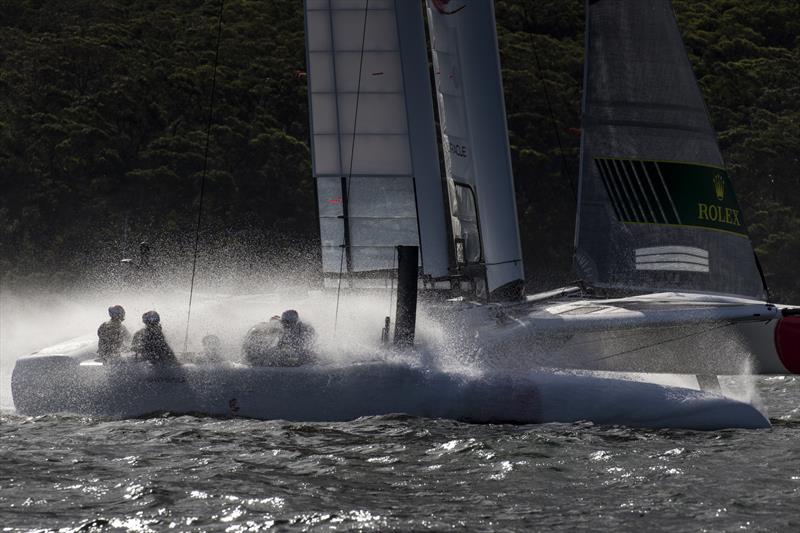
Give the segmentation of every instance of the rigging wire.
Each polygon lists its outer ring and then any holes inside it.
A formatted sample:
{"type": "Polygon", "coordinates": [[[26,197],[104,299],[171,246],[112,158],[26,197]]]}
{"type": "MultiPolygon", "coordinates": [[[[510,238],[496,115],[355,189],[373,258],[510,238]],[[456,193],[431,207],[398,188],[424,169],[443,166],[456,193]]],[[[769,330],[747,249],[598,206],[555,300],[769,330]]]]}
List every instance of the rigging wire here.
{"type": "Polygon", "coordinates": [[[188,343],[191,312],[198,254],[199,240],[202,218],[205,187],[207,173],[209,149],[216,87],[216,79],[220,47],[222,26],[222,18],[224,6],[224,0],[220,0],[218,19],[217,39],[212,79],[209,110],[206,133],[203,168],[201,176],[200,190],[197,222],[195,230],[195,237],[191,280],[187,316],[186,329],[183,352],[186,352],[188,348],[188,343]]]}
{"type": "MultiPolygon", "coordinates": [[[[356,130],[359,106],[361,84],[364,54],[367,22],[367,17],[369,6],[369,0],[366,0],[365,4],[360,54],[356,95],[350,157],[347,180],[346,196],[348,201],[350,196],[350,189],[352,181],[352,169],[356,140],[356,130]]],[[[350,244],[345,244],[343,239],[341,251],[340,264],[335,311],[334,330],[335,333],[338,323],[338,318],[344,261],[346,247],[350,244]]],[[[347,213],[342,212],[344,217],[348,216],[347,213]]],[[[343,203],[343,209],[345,204],[343,203]]]]}
{"type": "Polygon", "coordinates": [[[687,334],[670,338],[665,340],[619,352],[593,359],[590,361],[600,361],[648,349],[688,338],[731,326],[735,325],[734,321],[729,321],[720,324],[716,324],[708,328],[697,331],[691,332],[687,334]]]}

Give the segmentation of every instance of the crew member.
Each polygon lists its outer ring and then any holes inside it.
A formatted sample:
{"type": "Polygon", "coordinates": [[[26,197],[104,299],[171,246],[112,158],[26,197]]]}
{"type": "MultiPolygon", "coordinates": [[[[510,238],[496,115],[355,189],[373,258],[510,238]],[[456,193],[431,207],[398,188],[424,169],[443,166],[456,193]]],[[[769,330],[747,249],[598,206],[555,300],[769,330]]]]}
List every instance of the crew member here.
{"type": "Polygon", "coordinates": [[[105,364],[119,362],[121,351],[126,348],[131,339],[130,333],[122,323],[125,318],[125,311],[123,307],[118,304],[108,308],[108,312],[110,319],[99,326],[97,333],[98,337],[98,359],[105,364]]]}
{"type": "Polygon", "coordinates": [[[314,362],[316,358],[313,353],[313,347],[315,339],[315,331],[311,326],[300,321],[298,312],[295,310],[287,310],[282,313],[280,320],[282,328],[282,334],[276,348],[279,353],[283,364],[280,366],[300,366],[314,362]]]}
{"type": "Polygon", "coordinates": [[[132,349],[134,352],[137,360],[148,362],[155,365],[178,365],[177,358],[165,339],[160,323],[160,315],[155,311],[149,311],[143,314],[142,319],[145,326],[134,334],[132,342],[132,349]]]}
{"type": "Polygon", "coordinates": [[[203,350],[195,360],[196,364],[207,365],[217,365],[222,363],[221,342],[218,336],[211,334],[213,335],[206,335],[202,340],[203,350]]]}
{"type": "Polygon", "coordinates": [[[247,333],[243,342],[242,349],[244,359],[250,366],[278,366],[273,364],[273,352],[279,341],[281,334],[281,328],[280,317],[274,316],[267,322],[261,322],[252,327],[247,333]]]}

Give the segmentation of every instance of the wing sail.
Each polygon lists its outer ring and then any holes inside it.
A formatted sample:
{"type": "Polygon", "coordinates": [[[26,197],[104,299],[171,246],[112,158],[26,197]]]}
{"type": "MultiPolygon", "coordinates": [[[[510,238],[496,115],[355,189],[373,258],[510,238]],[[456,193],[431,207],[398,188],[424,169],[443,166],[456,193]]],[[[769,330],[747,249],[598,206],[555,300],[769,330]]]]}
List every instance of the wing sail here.
{"type": "Polygon", "coordinates": [[[595,286],[635,290],[693,290],[764,298],[764,289],[744,222],[698,85],[688,59],[669,0],[588,0],[586,7],[587,19],[580,190],[576,237],[575,267],[580,277],[595,286]]]}
{"type": "Polygon", "coordinates": [[[387,272],[395,269],[395,246],[416,245],[421,247],[421,266],[424,275],[438,279],[447,275],[449,263],[442,187],[435,141],[435,127],[421,6],[414,2],[387,0],[306,0],[306,33],[313,172],[316,183],[321,237],[323,271],[329,281],[340,276],[389,279],[387,272]]]}
{"type": "Polygon", "coordinates": [[[494,299],[516,298],[522,294],[524,276],[517,218],[513,177],[510,158],[503,91],[497,43],[493,1],[428,0],[428,17],[445,163],[456,263],[462,271],[485,283],[484,296],[494,299]]]}

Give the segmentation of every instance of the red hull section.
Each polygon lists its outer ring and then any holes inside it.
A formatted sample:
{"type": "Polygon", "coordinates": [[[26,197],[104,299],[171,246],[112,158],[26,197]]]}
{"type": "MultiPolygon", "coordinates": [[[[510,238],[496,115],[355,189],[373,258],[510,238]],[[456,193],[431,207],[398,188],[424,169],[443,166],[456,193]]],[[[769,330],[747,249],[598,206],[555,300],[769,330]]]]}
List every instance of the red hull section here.
{"type": "Polygon", "coordinates": [[[780,319],[775,329],[775,345],[780,359],[787,370],[795,374],[800,374],[800,316],[788,316],[780,319]]]}

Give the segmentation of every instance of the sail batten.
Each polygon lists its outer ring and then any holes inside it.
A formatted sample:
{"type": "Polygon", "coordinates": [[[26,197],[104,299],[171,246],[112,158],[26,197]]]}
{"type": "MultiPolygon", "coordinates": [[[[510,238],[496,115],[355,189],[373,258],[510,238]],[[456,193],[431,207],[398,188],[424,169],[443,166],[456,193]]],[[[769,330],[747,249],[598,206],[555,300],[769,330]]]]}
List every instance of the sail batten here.
{"type": "Polygon", "coordinates": [[[586,3],[586,41],[579,205],[577,221],[575,267],[579,276],[591,285],[628,290],[693,290],[764,298],[764,288],[756,266],[744,220],[723,161],[702,95],[688,60],[669,0],[593,0],[586,3]],[[685,252],[641,253],[652,248],[685,252]]]}

